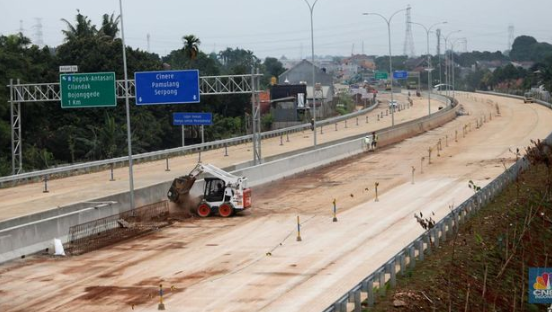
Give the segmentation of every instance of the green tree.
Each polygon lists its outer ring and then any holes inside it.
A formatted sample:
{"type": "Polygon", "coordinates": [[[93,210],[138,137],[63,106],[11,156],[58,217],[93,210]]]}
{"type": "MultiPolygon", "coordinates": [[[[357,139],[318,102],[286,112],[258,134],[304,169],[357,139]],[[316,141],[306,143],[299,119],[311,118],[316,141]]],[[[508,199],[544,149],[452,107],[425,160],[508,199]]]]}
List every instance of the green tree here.
{"type": "Polygon", "coordinates": [[[75,20],[76,22],[73,26],[69,21],[65,19],[60,19],[67,25],[67,29],[61,31],[65,36],[65,40],[69,41],[73,40],[77,38],[84,38],[91,37],[95,36],[98,32],[95,25],[93,25],[91,21],[88,17],[81,14],[79,9],[77,11],[76,19],[75,20]]]}
{"type": "Polygon", "coordinates": [[[119,32],[119,26],[120,16],[114,17],[114,13],[110,14],[112,15],[104,14],[102,20],[102,25],[99,31],[99,35],[107,38],[111,40],[114,40],[117,36],[119,32]]]}
{"type": "Polygon", "coordinates": [[[254,55],[252,51],[236,48],[237,49],[227,48],[227,49],[219,53],[219,59],[222,66],[222,72],[226,74],[247,74],[251,73],[251,68],[254,67],[258,68],[260,64],[260,60],[254,55]]]}
{"type": "Polygon", "coordinates": [[[199,52],[199,46],[201,42],[199,38],[195,37],[195,35],[188,35],[183,37],[184,45],[184,50],[186,55],[190,61],[191,61],[195,60],[199,52]]]}
{"type": "Polygon", "coordinates": [[[268,57],[264,60],[262,68],[264,74],[263,77],[262,85],[268,85],[270,81],[271,78],[274,77],[279,78],[277,77],[285,71],[285,69],[282,63],[277,59],[272,57],[268,57]]]}
{"type": "Polygon", "coordinates": [[[86,158],[93,160],[113,158],[120,155],[126,146],[125,144],[126,140],[125,133],[113,116],[106,112],[104,119],[104,124],[100,127],[88,126],[91,135],[87,138],[82,137],[74,139],[83,143],[84,143],[88,150],[85,155],[86,158]]]}
{"type": "Polygon", "coordinates": [[[548,56],[552,56],[552,45],[545,43],[540,43],[534,38],[530,36],[518,36],[514,41],[510,55],[510,59],[517,61],[526,61],[543,62],[548,56]]]}
{"type": "MultiPolygon", "coordinates": [[[[10,117],[9,88],[4,87],[10,84],[12,78],[15,84],[19,78],[21,83],[55,81],[54,59],[48,47],[40,48],[35,45],[31,45],[31,41],[20,33],[15,35],[0,36],[0,85],[5,86],[0,88],[0,175],[10,174],[11,170],[11,136],[10,117]]],[[[43,137],[45,131],[39,132],[28,132],[34,125],[36,116],[34,111],[29,110],[36,105],[25,104],[23,112],[23,125],[28,125],[23,130],[23,135],[25,144],[23,150],[28,147],[36,144],[38,149],[43,149],[44,145],[38,141],[38,137],[43,137]],[[27,116],[33,122],[27,122],[27,116]]],[[[41,123],[44,115],[38,115],[37,123],[41,123]]],[[[38,108],[44,111],[44,104],[41,104],[42,108],[38,108]]]]}

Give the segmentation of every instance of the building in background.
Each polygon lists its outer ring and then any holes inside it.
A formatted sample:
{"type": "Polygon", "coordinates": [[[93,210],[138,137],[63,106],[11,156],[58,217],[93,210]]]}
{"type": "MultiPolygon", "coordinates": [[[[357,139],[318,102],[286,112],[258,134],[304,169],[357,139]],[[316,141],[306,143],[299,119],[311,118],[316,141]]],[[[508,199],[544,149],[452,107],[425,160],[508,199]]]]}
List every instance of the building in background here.
{"type": "Polygon", "coordinates": [[[294,85],[307,85],[305,105],[306,107],[306,113],[311,116],[313,111],[313,95],[315,93],[316,104],[315,102],[317,119],[323,119],[332,114],[332,105],[334,94],[333,77],[324,69],[315,66],[316,86],[313,94],[312,71],[313,69],[313,64],[307,60],[303,60],[280,75],[278,79],[279,86],[287,84],[294,85]]]}

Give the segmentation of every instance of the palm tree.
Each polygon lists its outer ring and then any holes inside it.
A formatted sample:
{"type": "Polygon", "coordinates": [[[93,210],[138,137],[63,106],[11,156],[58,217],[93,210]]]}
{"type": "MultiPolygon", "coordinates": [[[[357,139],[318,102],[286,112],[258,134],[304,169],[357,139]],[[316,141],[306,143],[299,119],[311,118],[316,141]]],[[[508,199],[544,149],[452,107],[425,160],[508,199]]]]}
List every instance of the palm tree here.
{"type": "Polygon", "coordinates": [[[103,16],[102,25],[99,31],[99,34],[108,38],[112,40],[115,39],[119,32],[119,29],[118,24],[120,20],[120,15],[115,18],[113,12],[111,15],[105,14],[103,16]]]}
{"type": "Polygon", "coordinates": [[[0,46],[4,46],[7,50],[17,52],[15,51],[20,51],[25,48],[30,44],[31,44],[31,40],[23,35],[22,33],[17,33],[19,34],[11,35],[6,36],[8,37],[3,37],[1,41],[0,42],[0,46]]]}
{"type": "Polygon", "coordinates": [[[192,61],[196,58],[199,52],[199,46],[201,43],[200,39],[198,38],[194,35],[187,35],[182,38],[184,43],[184,50],[186,54],[187,57],[192,61]]]}
{"type": "Polygon", "coordinates": [[[65,39],[66,41],[70,41],[77,38],[90,37],[96,35],[98,32],[96,28],[88,18],[88,17],[81,14],[79,10],[77,10],[78,13],[76,17],[76,24],[72,25],[70,22],[65,19],[61,19],[61,21],[65,22],[67,26],[68,30],[62,30],[62,31],[66,38],[65,39]]]}

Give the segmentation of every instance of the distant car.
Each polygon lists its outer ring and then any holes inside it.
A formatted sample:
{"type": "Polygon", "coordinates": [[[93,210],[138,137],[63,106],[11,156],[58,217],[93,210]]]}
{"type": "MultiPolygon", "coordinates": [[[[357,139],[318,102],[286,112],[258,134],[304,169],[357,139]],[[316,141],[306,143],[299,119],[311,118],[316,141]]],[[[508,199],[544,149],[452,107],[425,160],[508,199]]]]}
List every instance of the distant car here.
{"type": "Polygon", "coordinates": [[[523,98],[524,103],[534,103],[534,99],[532,95],[532,93],[528,92],[524,94],[524,100],[523,98]]]}
{"type": "Polygon", "coordinates": [[[398,102],[396,100],[392,100],[392,102],[390,99],[389,104],[389,108],[397,108],[398,106],[398,102]]]}

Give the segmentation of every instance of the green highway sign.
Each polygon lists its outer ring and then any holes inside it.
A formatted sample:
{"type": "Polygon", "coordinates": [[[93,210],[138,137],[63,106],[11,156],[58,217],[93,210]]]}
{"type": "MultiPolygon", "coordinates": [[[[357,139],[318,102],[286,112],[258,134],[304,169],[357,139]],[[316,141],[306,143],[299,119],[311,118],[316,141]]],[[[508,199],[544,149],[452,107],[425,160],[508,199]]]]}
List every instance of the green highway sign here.
{"type": "Polygon", "coordinates": [[[60,75],[60,86],[61,108],[109,107],[114,107],[117,105],[116,96],[116,81],[114,72],[105,72],[103,73],[93,73],[63,74],[60,75]]]}
{"type": "Polygon", "coordinates": [[[386,72],[376,72],[375,75],[375,79],[380,80],[384,80],[388,79],[388,73],[386,72]]]}

